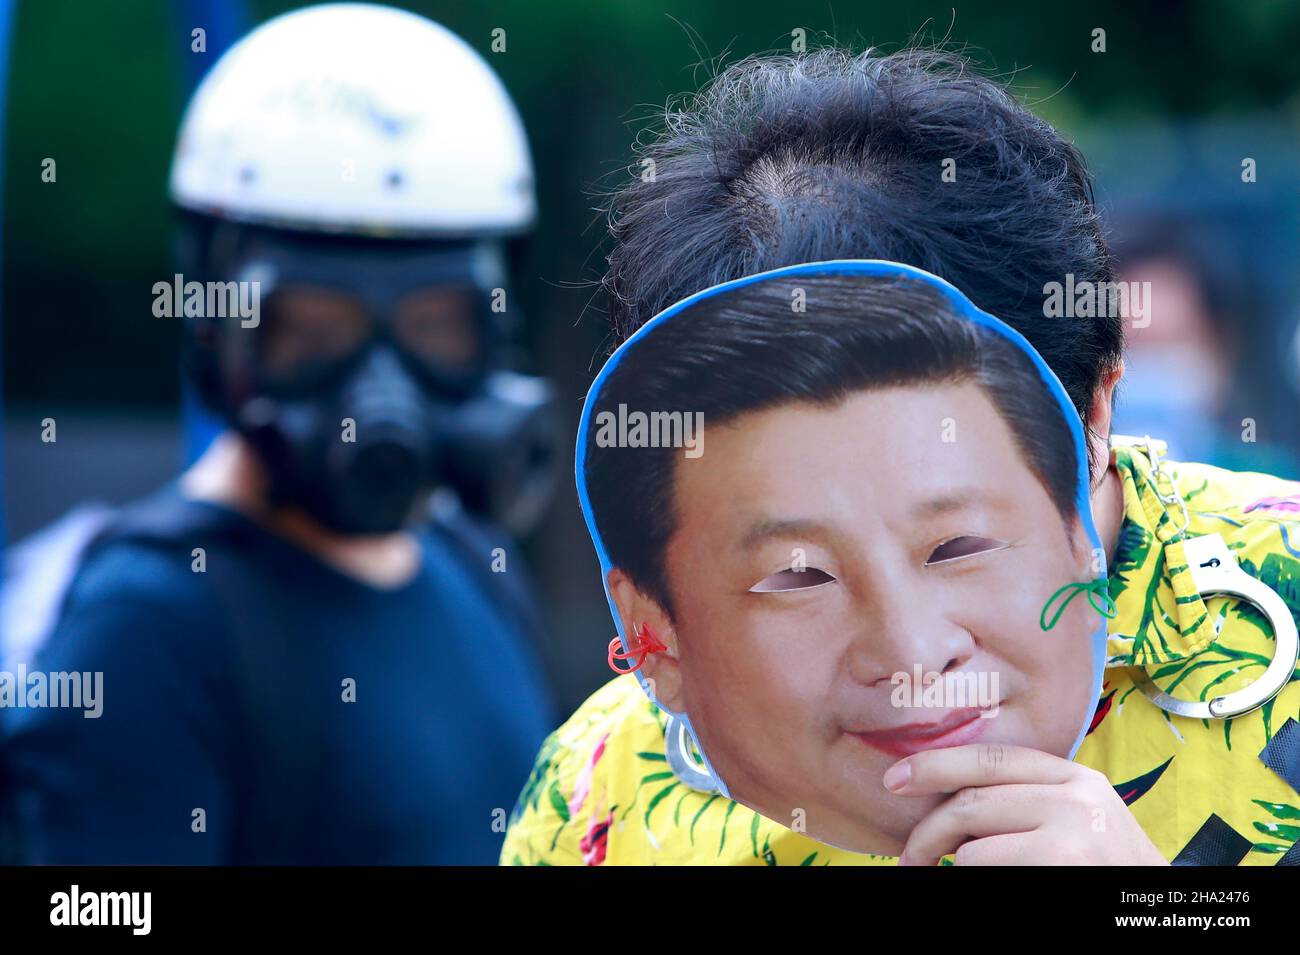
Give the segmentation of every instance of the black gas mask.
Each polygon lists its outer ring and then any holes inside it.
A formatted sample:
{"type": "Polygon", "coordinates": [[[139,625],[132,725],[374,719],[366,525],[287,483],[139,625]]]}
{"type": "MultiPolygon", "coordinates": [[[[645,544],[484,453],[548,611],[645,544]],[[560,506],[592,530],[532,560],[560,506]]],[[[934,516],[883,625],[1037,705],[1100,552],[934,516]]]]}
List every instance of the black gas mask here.
{"type": "Polygon", "coordinates": [[[434,490],[448,487],[467,507],[519,533],[538,517],[553,487],[558,430],[551,389],[544,380],[509,371],[511,329],[506,323],[504,267],[496,243],[357,240],[262,231],[244,235],[220,272],[230,281],[256,283],[257,316],[222,320],[209,342],[219,403],[233,426],[253,444],[270,472],[272,504],[299,506],[327,527],[348,534],[385,534],[424,518],[434,490]]]}

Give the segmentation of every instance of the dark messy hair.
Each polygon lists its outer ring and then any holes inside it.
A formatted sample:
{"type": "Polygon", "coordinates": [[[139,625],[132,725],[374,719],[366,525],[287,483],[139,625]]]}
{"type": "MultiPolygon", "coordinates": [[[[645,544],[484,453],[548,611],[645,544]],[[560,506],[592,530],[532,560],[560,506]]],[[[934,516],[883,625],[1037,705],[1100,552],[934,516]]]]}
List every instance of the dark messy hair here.
{"type": "MultiPolygon", "coordinates": [[[[902,386],[974,383],[983,389],[1011,430],[1017,446],[1068,527],[1078,515],[1079,456],[1065,414],[1027,352],[1003,334],[956,314],[947,296],[916,279],[843,274],[768,279],[711,297],[666,320],[627,349],[603,385],[588,420],[584,472],[592,514],[610,560],[671,615],[673,604],[664,566],[664,553],[678,525],[674,494],[675,464],[682,448],[601,446],[595,435],[604,412],[617,417],[620,404],[627,412],[701,414],[705,428],[719,427],[746,414],[792,403],[834,408],[857,391],[902,386]],[[801,290],[805,311],[796,313],[791,306],[801,290]]],[[[934,440],[941,439],[941,423],[935,422],[934,440]]],[[[845,436],[870,442],[871,435],[845,436]]]]}
{"type": "Polygon", "coordinates": [[[1086,420],[1096,386],[1122,355],[1122,319],[1044,316],[1046,283],[1111,281],[1112,270],[1087,170],[1079,152],[994,80],[979,74],[968,59],[942,51],[913,48],[887,55],[828,48],[802,54],[755,57],[730,66],[679,108],[669,107],[657,135],[638,149],[633,179],[613,196],[608,209],[613,245],[603,283],[616,344],[624,340],[653,315],[689,294],[725,281],[786,265],[843,258],[892,260],[917,266],[951,281],[981,308],[1019,330],[1058,376],[1081,417],[1086,420]]]}

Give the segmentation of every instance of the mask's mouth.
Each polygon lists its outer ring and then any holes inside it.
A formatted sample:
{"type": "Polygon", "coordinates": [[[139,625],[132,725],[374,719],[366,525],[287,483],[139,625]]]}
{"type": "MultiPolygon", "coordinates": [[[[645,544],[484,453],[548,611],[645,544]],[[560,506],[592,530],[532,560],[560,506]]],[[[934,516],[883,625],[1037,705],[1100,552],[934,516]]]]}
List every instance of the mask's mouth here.
{"type": "Polygon", "coordinates": [[[868,746],[892,756],[901,757],[930,749],[945,748],[976,742],[984,736],[991,724],[990,716],[997,712],[998,707],[964,707],[950,710],[945,714],[934,719],[901,724],[892,727],[862,731],[848,730],[849,734],[868,746]]]}

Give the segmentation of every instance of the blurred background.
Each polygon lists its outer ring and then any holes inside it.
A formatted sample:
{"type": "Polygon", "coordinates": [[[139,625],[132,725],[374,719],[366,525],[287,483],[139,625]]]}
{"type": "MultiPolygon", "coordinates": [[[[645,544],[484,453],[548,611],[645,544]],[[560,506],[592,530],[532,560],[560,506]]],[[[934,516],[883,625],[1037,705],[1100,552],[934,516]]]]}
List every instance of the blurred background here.
{"type": "MultiPolygon", "coordinates": [[[[1298,291],[1300,267],[1300,5],[1293,0],[1206,0],[1094,3],[1089,10],[1036,3],[929,3],[653,0],[517,2],[397,2],[460,33],[497,70],[524,117],[537,169],[542,217],[514,284],[538,370],[555,380],[573,431],[585,392],[608,346],[603,315],[592,284],[603,269],[601,194],[626,176],[631,141],[671,96],[698,88],[722,62],[789,46],[795,28],[854,44],[896,48],[917,33],[963,48],[1006,79],[1034,109],[1077,141],[1092,164],[1125,279],[1160,284],[1153,322],[1131,336],[1130,378],[1122,393],[1116,429],[1167,437],[1175,456],[1300,478],[1298,291]],[[506,30],[506,51],[490,51],[495,28],[506,30]],[[1105,53],[1092,52],[1097,28],[1105,30],[1105,53]]],[[[188,92],[229,43],[251,25],[301,4],[257,0],[35,0],[0,6],[7,14],[7,99],[3,132],[3,260],[4,539],[9,547],[81,504],[124,502],[170,479],[191,454],[180,410],[179,323],[151,315],[152,284],[169,278],[172,215],[164,192],[175,132],[188,92]],[[191,29],[207,30],[207,52],[191,53],[191,29]],[[58,442],[41,442],[41,421],[58,420],[58,442]],[[57,160],[57,182],[42,182],[42,162],[57,160]]],[[[603,652],[612,630],[594,556],[567,473],[549,516],[526,544],[551,626],[543,653],[562,708],[567,711],[609,676],[603,652]]]]}

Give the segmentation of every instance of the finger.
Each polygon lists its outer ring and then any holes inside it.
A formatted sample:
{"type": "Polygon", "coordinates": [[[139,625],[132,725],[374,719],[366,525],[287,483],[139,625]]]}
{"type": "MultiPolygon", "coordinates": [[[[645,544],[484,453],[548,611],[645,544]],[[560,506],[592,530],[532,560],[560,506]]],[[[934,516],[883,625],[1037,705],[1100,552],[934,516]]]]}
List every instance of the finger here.
{"type": "Polygon", "coordinates": [[[954,864],[961,866],[989,866],[1042,865],[1048,863],[1049,856],[1044,850],[1042,833],[1037,832],[999,834],[966,842],[955,851],[954,864]]]}
{"type": "Polygon", "coordinates": [[[907,757],[890,767],[883,779],[886,788],[898,795],[926,795],[955,792],[966,787],[1027,784],[1059,784],[1074,778],[1079,771],[1077,764],[1038,750],[1009,744],[985,742],[919,752],[907,757]]]}
{"type": "Polygon", "coordinates": [[[900,865],[934,866],[946,854],[954,852],[966,841],[997,835],[1032,831],[1043,824],[1051,811],[1052,797],[1059,787],[1040,785],[1009,785],[985,787],[973,787],[960,790],[929,813],[913,828],[905,844],[900,865]]]}

